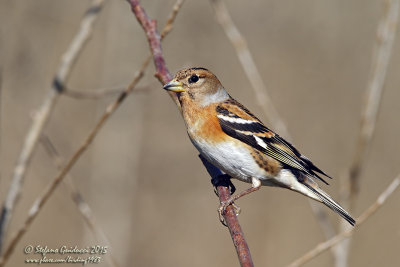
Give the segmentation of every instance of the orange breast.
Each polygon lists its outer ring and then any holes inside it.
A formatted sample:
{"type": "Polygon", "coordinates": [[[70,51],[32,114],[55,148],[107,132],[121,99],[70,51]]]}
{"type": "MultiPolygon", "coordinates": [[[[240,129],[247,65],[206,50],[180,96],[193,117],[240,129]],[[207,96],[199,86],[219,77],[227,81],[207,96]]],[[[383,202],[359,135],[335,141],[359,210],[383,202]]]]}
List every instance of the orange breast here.
{"type": "Polygon", "coordinates": [[[216,105],[210,105],[206,107],[199,107],[191,103],[185,103],[183,110],[183,114],[189,135],[194,139],[200,138],[207,141],[211,143],[220,142],[225,140],[230,137],[225,134],[222,130],[220,126],[216,111],[216,105]]]}

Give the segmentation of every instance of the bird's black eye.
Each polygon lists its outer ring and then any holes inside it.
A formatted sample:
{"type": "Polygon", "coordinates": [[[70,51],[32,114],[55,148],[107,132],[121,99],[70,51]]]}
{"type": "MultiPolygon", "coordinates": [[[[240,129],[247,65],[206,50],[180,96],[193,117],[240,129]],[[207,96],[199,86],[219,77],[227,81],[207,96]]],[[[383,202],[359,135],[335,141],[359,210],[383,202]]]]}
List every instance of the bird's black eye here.
{"type": "Polygon", "coordinates": [[[196,83],[199,79],[199,77],[197,75],[193,74],[188,80],[189,83],[196,83]]]}

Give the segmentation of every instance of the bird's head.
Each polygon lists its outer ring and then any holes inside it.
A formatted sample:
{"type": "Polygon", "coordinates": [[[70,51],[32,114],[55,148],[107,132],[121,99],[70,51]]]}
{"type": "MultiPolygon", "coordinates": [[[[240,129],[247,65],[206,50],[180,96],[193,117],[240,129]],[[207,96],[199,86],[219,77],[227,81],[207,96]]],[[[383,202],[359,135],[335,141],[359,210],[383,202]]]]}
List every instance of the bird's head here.
{"type": "Polygon", "coordinates": [[[192,68],[180,70],[175,76],[172,80],[163,86],[164,89],[178,93],[180,99],[190,101],[194,101],[202,106],[207,106],[207,105],[223,101],[229,98],[229,96],[216,76],[208,70],[204,68],[192,68]]]}

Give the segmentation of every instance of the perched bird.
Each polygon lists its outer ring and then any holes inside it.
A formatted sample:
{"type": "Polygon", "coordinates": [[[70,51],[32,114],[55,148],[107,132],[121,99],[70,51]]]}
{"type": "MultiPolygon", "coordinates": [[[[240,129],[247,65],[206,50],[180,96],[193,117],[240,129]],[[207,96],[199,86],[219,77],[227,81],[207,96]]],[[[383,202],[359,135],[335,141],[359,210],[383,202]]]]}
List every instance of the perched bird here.
{"type": "Polygon", "coordinates": [[[252,187],[232,197],[220,205],[220,217],[227,207],[240,197],[257,190],[263,185],[286,188],[300,193],[324,204],[336,212],[351,224],[355,225],[355,220],[337,203],[326,193],[322,190],[314,180],[318,179],[327,184],[321,175],[331,178],[312,163],[308,158],[303,155],[290,143],[268,128],[255,116],[247,109],[228,94],[216,76],[205,68],[190,68],[179,71],[171,81],[164,85],[165,90],[176,92],[182,108],[182,113],[190,140],[204,158],[222,171],[228,176],[252,184],[252,187]]]}

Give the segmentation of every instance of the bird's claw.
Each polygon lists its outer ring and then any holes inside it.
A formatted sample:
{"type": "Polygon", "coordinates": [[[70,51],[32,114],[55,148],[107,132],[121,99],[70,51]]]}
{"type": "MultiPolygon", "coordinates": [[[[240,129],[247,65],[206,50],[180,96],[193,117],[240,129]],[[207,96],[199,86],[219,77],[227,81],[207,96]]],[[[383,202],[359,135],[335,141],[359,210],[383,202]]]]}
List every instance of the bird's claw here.
{"type": "Polygon", "coordinates": [[[219,219],[221,223],[225,226],[227,226],[226,222],[224,218],[224,215],[227,207],[231,204],[234,209],[235,215],[237,216],[239,215],[241,211],[240,207],[235,204],[234,202],[227,201],[225,202],[221,202],[221,203],[218,209],[219,219]]]}

